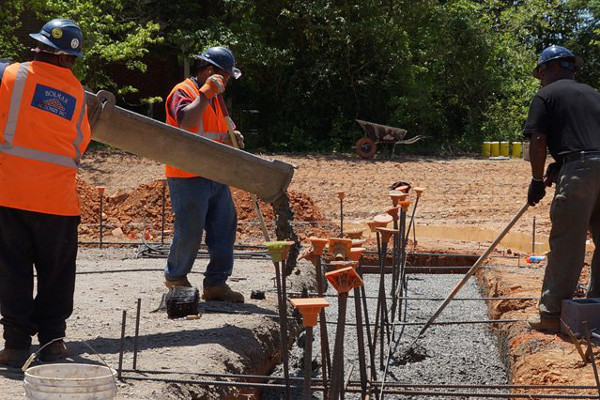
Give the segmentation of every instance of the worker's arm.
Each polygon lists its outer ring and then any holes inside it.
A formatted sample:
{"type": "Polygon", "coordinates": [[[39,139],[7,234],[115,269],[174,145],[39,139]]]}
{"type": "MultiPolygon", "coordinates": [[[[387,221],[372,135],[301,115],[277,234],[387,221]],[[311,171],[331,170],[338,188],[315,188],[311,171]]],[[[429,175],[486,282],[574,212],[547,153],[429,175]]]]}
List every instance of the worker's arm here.
{"type": "Polygon", "coordinates": [[[532,178],[535,180],[542,180],[544,173],[544,169],[547,156],[547,142],[546,135],[536,132],[531,136],[529,151],[530,162],[531,164],[532,178]]]}
{"type": "Polygon", "coordinates": [[[202,87],[199,88],[200,95],[180,111],[179,120],[180,127],[184,129],[189,130],[199,125],[201,119],[204,111],[209,101],[214,98],[217,94],[225,92],[225,79],[220,75],[213,75],[208,77],[202,87]]]}
{"type": "Polygon", "coordinates": [[[189,130],[199,125],[201,119],[205,109],[208,104],[208,99],[202,94],[199,96],[180,111],[179,118],[179,125],[181,129],[189,130]]]}

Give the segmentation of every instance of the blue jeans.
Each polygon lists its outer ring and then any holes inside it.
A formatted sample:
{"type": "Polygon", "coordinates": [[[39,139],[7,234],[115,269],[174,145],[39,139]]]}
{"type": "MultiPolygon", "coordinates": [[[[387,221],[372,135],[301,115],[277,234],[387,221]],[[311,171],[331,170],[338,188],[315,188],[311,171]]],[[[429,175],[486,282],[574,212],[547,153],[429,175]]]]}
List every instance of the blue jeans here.
{"type": "Polygon", "coordinates": [[[191,270],[201,244],[204,230],[206,231],[206,239],[210,260],[207,266],[203,283],[204,287],[224,284],[233,271],[233,249],[236,236],[237,224],[237,215],[228,186],[200,177],[192,178],[167,178],[173,210],[175,214],[174,235],[165,269],[165,279],[170,280],[184,279],[191,270]]]}

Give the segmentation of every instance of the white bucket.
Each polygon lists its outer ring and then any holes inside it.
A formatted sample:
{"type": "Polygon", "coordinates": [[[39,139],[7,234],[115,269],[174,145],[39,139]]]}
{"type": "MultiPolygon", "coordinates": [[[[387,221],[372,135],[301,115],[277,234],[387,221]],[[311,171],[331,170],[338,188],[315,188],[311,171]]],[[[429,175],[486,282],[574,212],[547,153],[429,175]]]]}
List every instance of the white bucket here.
{"type": "Polygon", "coordinates": [[[82,364],[68,364],[49,364],[37,366],[27,369],[25,373],[24,386],[27,398],[35,400],[112,400],[117,394],[115,379],[116,371],[102,365],[82,364]]]}

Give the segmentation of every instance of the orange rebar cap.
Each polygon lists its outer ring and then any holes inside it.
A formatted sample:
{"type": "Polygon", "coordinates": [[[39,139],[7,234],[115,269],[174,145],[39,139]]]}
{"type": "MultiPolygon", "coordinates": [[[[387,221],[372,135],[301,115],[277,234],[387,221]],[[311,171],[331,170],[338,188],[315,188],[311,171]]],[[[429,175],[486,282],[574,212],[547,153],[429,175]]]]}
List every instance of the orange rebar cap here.
{"type": "Polygon", "coordinates": [[[338,197],[341,201],[342,200],[345,198],[345,192],[341,191],[339,192],[337,192],[338,197]]]}
{"type": "Polygon", "coordinates": [[[358,267],[358,262],[356,261],[351,261],[342,260],[338,261],[332,261],[328,264],[332,266],[337,270],[349,267],[356,268],[358,267]]]}
{"type": "Polygon", "coordinates": [[[403,201],[399,202],[399,205],[405,213],[408,211],[408,207],[409,207],[411,203],[412,205],[412,201],[405,200],[407,201],[403,201]]]}
{"type": "Polygon", "coordinates": [[[387,243],[392,236],[396,233],[398,233],[399,232],[395,229],[389,228],[377,228],[377,231],[381,234],[382,240],[382,242],[387,243]]]}
{"type": "Polygon", "coordinates": [[[404,186],[400,186],[394,189],[396,191],[403,192],[407,192],[410,188],[409,186],[403,185],[404,186]]]}
{"type": "Polygon", "coordinates": [[[99,195],[103,195],[105,191],[105,187],[99,186],[97,187],[97,191],[99,195]]]}
{"type": "Polygon", "coordinates": [[[398,202],[404,200],[405,200],[409,193],[401,192],[395,190],[389,192],[389,195],[392,201],[393,206],[397,206],[398,202]]]}
{"type": "Polygon", "coordinates": [[[352,239],[336,238],[331,238],[329,241],[329,253],[333,255],[335,260],[341,260],[349,258],[350,251],[352,244],[352,239]]]}
{"type": "Polygon", "coordinates": [[[306,327],[312,327],[316,326],[317,322],[317,316],[321,311],[324,307],[328,307],[329,303],[323,298],[297,298],[293,299],[290,299],[291,304],[300,311],[303,317],[303,325],[306,327]]]}
{"type": "Polygon", "coordinates": [[[397,207],[393,207],[387,210],[386,209],[386,213],[392,217],[394,221],[397,221],[399,217],[399,208],[397,207]]]}
{"type": "Polygon", "coordinates": [[[263,244],[267,247],[273,262],[278,262],[282,261],[286,259],[289,252],[290,247],[295,243],[291,241],[273,241],[271,242],[266,242],[263,244]]]}
{"type": "Polygon", "coordinates": [[[367,241],[363,239],[352,239],[352,244],[351,248],[360,247],[367,241]]]}
{"type": "Polygon", "coordinates": [[[344,235],[346,238],[353,239],[359,239],[362,237],[364,230],[365,229],[352,229],[354,230],[350,230],[344,231],[344,235]]]}
{"type": "Polygon", "coordinates": [[[412,189],[415,191],[415,192],[417,196],[418,197],[422,196],[421,195],[425,190],[425,188],[423,187],[416,187],[412,189]]]}
{"type": "Polygon", "coordinates": [[[327,279],[336,290],[338,294],[347,293],[352,289],[363,285],[363,281],[355,270],[350,267],[337,270],[326,273],[325,276],[327,279]]]}
{"type": "Polygon", "coordinates": [[[310,241],[313,247],[313,254],[320,256],[322,255],[325,247],[329,241],[329,239],[320,238],[314,237],[309,237],[309,241],[310,241]]]}
{"type": "Polygon", "coordinates": [[[352,247],[351,250],[349,258],[350,261],[359,261],[362,256],[362,254],[365,250],[366,252],[366,248],[358,247],[352,247]]]}

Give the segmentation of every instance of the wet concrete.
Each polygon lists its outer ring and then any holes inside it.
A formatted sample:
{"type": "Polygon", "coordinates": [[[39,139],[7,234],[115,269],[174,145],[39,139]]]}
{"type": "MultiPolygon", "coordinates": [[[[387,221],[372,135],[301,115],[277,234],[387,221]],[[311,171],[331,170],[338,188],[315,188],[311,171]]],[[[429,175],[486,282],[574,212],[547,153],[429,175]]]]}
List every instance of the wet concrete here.
{"type": "MultiPolygon", "coordinates": [[[[396,335],[400,337],[399,344],[390,361],[386,381],[416,384],[470,384],[477,385],[506,384],[508,380],[507,372],[497,345],[497,339],[491,333],[487,324],[466,324],[462,325],[433,325],[409,352],[409,347],[422,326],[396,327],[396,335]]],[[[408,297],[445,297],[463,275],[408,275],[408,297]]],[[[488,319],[487,308],[484,301],[452,301],[438,318],[438,321],[468,321],[488,319]]],[[[426,322],[440,305],[440,301],[422,301],[412,300],[407,304],[406,319],[410,322],[426,322]]],[[[345,332],[346,372],[349,366],[354,365],[351,380],[359,380],[359,368],[355,326],[347,326],[345,332]]],[[[303,350],[296,344],[292,352],[291,364],[298,367],[292,372],[296,376],[303,377],[303,350]]],[[[474,278],[464,286],[457,297],[478,297],[480,293],[474,278]]],[[[376,294],[378,287],[378,277],[371,275],[365,277],[365,286],[368,294],[376,294]]],[[[327,297],[331,304],[327,309],[327,321],[337,321],[337,306],[335,297],[327,297]]],[[[313,364],[320,364],[319,329],[315,328],[315,338],[313,344],[313,364]]],[[[349,297],[346,321],[354,324],[354,301],[349,297]]],[[[264,392],[262,399],[273,400],[282,398],[282,392],[264,392]]],[[[372,298],[368,303],[370,321],[374,321],[376,301],[372,298]]],[[[403,399],[417,399],[450,398],[435,396],[401,395],[403,399]]],[[[335,332],[335,325],[328,325],[330,346],[333,350],[335,332]]],[[[346,399],[359,399],[359,394],[347,393],[346,399]]],[[[301,391],[297,390],[293,396],[294,400],[302,398],[301,391]]],[[[318,380],[321,372],[319,367],[315,372],[314,379],[318,380]]],[[[312,398],[319,399],[323,398],[321,393],[315,393],[312,398]]],[[[379,366],[379,353],[377,353],[375,365],[379,366]]],[[[335,295],[333,289],[329,287],[328,294],[335,295]]],[[[382,378],[382,372],[377,370],[378,378],[382,378]]],[[[385,398],[401,398],[391,395],[385,398]]],[[[281,373],[276,369],[275,374],[281,373]]],[[[487,390],[482,393],[495,391],[487,390]]]]}

